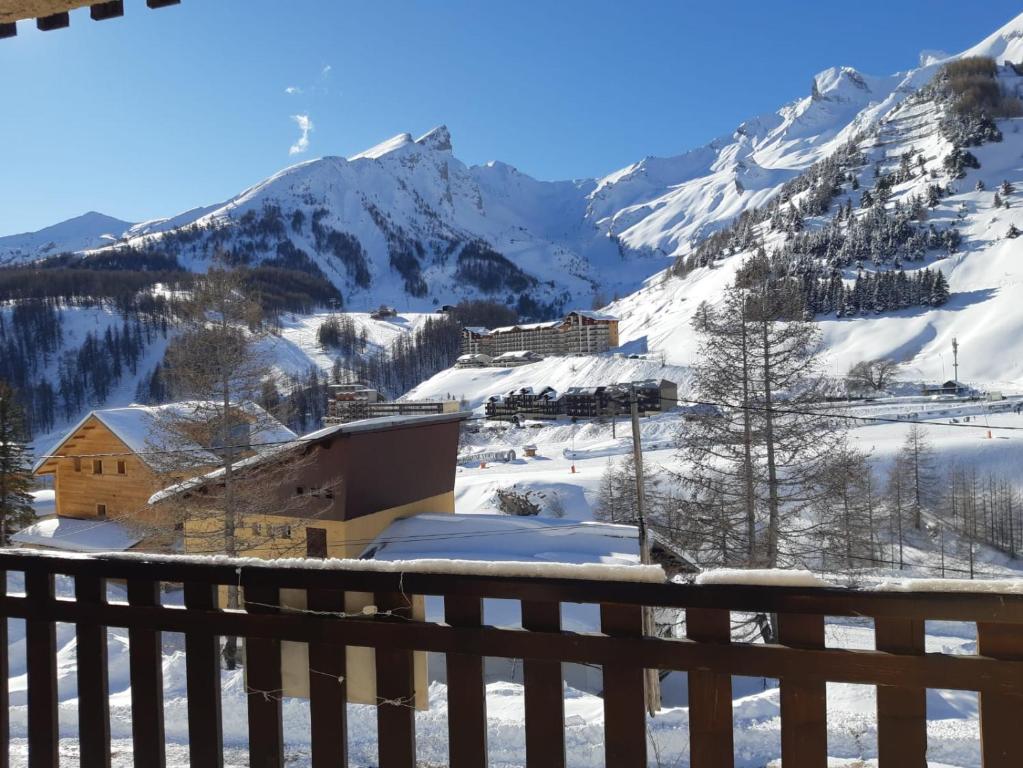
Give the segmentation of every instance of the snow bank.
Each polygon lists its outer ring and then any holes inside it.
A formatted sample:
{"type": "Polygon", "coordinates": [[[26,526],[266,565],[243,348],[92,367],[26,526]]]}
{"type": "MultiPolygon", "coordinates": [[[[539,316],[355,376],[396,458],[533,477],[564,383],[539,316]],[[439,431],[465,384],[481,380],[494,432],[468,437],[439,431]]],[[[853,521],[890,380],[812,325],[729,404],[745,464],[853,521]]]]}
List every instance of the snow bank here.
{"type": "Polygon", "coordinates": [[[701,585],[749,585],[803,587],[826,587],[835,586],[820,579],[808,570],[756,569],[739,569],[723,568],[706,571],[697,576],[695,583],[701,585]]]}
{"type": "Polygon", "coordinates": [[[905,592],[953,592],[983,594],[1023,594],[1023,579],[956,579],[923,578],[919,579],[884,579],[872,588],[878,591],[905,592]]]}
{"type": "Polygon", "coordinates": [[[638,529],[634,526],[499,514],[421,514],[395,521],[368,546],[362,556],[379,561],[420,561],[441,558],[453,558],[459,561],[492,562],[598,564],[637,567],[639,563],[638,529]]]}

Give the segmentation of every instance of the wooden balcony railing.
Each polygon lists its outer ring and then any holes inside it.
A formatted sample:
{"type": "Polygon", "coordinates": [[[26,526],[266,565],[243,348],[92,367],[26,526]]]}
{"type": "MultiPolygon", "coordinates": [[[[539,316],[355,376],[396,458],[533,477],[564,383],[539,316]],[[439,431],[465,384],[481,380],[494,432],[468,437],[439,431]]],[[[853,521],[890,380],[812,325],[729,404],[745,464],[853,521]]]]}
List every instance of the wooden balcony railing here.
{"type": "MultiPolygon", "coordinates": [[[[160,632],[185,633],[189,749],[192,768],[223,765],[218,637],[246,637],[248,687],[268,691],[281,689],[281,640],[308,643],[311,667],[333,673],[310,679],[311,761],[316,768],[346,766],[345,663],[344,645],[375,648],[377,696],[394,703],[412,697],[413,650],[447,655],[450,766],[476,768],[488,763],[483,657],[524,659],[525,763],[531,768],[565,765],[562,662],[584,663],[603,667],[607,768],[648,765],[643,668],[688,672],[690,756],[693,767],[733,765],[732,674],[780,679],[782,756],[785,768],[823,767],[827,762],[826,681],[877,685],[878,752],[881,766],[926,766],[926,688],[960,689],[980,692],[982,760],[985,768],[1023,766],[1023,595],[852,591],[846,589],[726,585],[702,586],[554,578],[507,577],[291,566],[146,560],[116,557],[68,558],[11,551],[0,555],[0,571],[24,572],[26,595],[0,597],[0,615],[26,620],[28,752],[32,768],[57,766],[58,737],[55,621],[76,625],[80,765],[86,768],[111,764],[105,627],[126,627],[130,636],[131,725],[136,766],[163,766],[164,732],[160,632]],[[978,655],[924,653],[924,620],[976,622],[978,655]],[[825,616],[872,617],[877,651],[825,648],[825,616]],[[740,644],[730,640],[730,611],[778,614],[779,644],[740,644]],[[686,639],[641,637],[641,606],[685,609],[686,639]],[[561,631],[559,603],[599,603],[603,633],[581,634],[561,631]],[[523,629],[499,629],[482,625],[482,598],[521,600],[523,629]],[[446,623],[395,619],[413,595],[443,595],[446,623]],[[378,608],[393,614],[339,619],[344,591],[375,593],[378,608]],[[218,585],[241,583],[248,605],[245,611],[217,610],[218,585]],[[308,590],[308,612],[292,613],[276,609],[283,588],[308,590]],[[160,584],[184,584],[184,608],[160,605],[160,584]],[[106,602],[105,580],[122,580],[127,586],[128,604],[106,602]],[[74,600],[54,597],[55,575],[74,578],[74,600]]],[[[284,764],[281,699],[249,695],[248,702],[250,765],[276,768],[284,764]]],[[[415,767],[415,720],[412,708],[384,703],[377,708],[380,767],[415,767]]],[[[0,637],[0,738],[8,743],[7,636],[0,637]]],[[[0,752],[0,766],[8,766],[7,748],[0,752]]]]}

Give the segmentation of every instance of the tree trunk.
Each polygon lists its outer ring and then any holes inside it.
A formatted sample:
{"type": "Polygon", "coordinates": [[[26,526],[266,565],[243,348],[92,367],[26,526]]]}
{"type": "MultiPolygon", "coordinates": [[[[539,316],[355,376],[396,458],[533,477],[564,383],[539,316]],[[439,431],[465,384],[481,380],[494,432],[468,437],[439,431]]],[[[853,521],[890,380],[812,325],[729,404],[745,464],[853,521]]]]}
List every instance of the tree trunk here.
{"type": "Polygon", "coordinates": [[[771,352],[769,336],[769,323],[765,319],[761,320],[762,332],[763,375],[765,418],[764,433],[768,479],[768,523],[767,566],[773,568],[777,566],[778,558],[780,519],[778,479],[775,458],[772,383],[771,352]]]}

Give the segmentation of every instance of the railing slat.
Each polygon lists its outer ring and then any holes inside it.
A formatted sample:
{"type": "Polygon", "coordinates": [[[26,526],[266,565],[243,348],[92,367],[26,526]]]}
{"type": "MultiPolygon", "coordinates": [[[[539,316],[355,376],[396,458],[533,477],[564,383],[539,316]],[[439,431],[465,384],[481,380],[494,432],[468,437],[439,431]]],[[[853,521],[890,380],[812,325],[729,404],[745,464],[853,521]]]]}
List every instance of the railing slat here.
{"type": "MultiPolygon", "coordinates": [[[[411,651],[384,649],[377,648],[375,653],[379,764],[380,768],[415,768],[416,759],[414,679],[413,656],[411,651]]],[[[411,617],[411,599],[402,593],[382,593],[375,596],[378,611],[382,613],[390,612],[396,617],[379,616],[379,621],[401,621],[401,617],[411,617]]]]}
{"type": "MultiPolygon", "coordinates": [[[[647,765],[646,754],[646,709],[645,672],[643,666],[636,666],[623,659],[621,664],[603,665],[604,724],[605,734],[605,766],[633,766],[643,768],[647,765]]],[[[643,617],[641,607],[602,603],[601,608],[601,628],[604,634],[612,636],[639,637],[643,631],[643,617]]]]}
{"type": "MultiPolygon", "coordinates": [[[[980,696],[980,722],[983,768],[1007,768],[1020,765],[1020,729],[1023,724],[1023,695],[1002,694],[982,692],[980,696]]],[[[1023,660],[1023,629],[1011,625],[977,622],[978,654],[998,659],[1023,660]]]]}
{"type": "MultiPolygon", "coordinates": [[[[80,763],[83,768],[110,768],[110,738],[107,629],[100,624],[80,622],[76,624],[76,650],[80,763]]],[[[77,576],[75,580],[75,597],[78,602],[97,607],[106,602],[106,580],[93,576],[77,576]]]]}
{"type": "MultiPolygon", "coordinates": [[[[927,739],[926,724],[926,689],[918,687],[877,686],[878,755],[880,768],[924,768],[926,764],[927,739]]],[[[922,655],[925,651],[925,623],[916,619],[876,618],[874,624],[876,650],[895,654],[922,655]]]]}
{"type": "MultiPolygon", "coordinates": [[[[446,660],[448,703],[449,762],[451,768],[485,768],[488,762],[487,749],[487,721],[484,670],[484,660],[482,656],[458,653],[447,653],[446,660]]],[[[482,626],[482,599],[460,596],[445,596],[444,601],[445,623],[453,627],[476,628],[482,626]]]]}
{"type": "MultiPolygon", "coordinates": [[[[819,677],[809,678],[800,676],[780,679],[781,743],[783,765],[794,765],[800,768],[825,768],[827,764],[827,729],[826,684],[824,679],[819,677]]],[[[778,638],[781,644],[795,649],[820,649],[825,648],[824,617],[800,614],[779,614],[778,619],[778,638]]],[[[814,669],[808,668],[806,673],[812,673],[814,669]]]]}
{"type": "MultiPolygon", "coordinates": [[[[244,663],[247,689],[249,744],[249,763],[252,768],[282,768],[284,762],[282,700],[282,672],[280,640],[267,638],[247,637],[245,641],[244,663]]],[[[244,586],[245,611],[252,614],[277,614],[280,599],[279,590],[275,588],[244,586]]]]}
{"type": "MultiPolygon", "coordinates": [[[[31,619],[26,621],[26,657],[28,692],[27,697],[29,768],[55,768],[58,764],[58,734],[55,624],[50,621],[31,619]]],[[[54,575],[40,567],[26,570],[24,575],[26,595],[35,604],[54,601],[54,575]]]]}
{"type": "MultiPolygon", "coordinates": [[[[195,768],[221,768],[223,764],[223,752],[219,639],[213,633],[196,630],[185,633],[187,701],[190,767],[195,768]]],[[[218,605],[218,589],[216,585],[198,582],[188,582],[183,585],[185,608],[197,610],[216,610],[218,605]]]]}
{"type": "MultiPolygon", "coordinates": [[[[128,631],[129,637],[129,671],[130,675],[133,752],[134,764],[163,768],[165,761],[161,632],[132,626],[128,631]]],[[[159,583],[151,580],[132,579],[127,584],[128,603],[134,607],[150,607],[159,605],[159,583]]]]}
{"type": "MultiPolygon", "coordinates": [[[[347,685],[346,650],[345,646],[313,642],[308,645],[309,663],[311,754],[312,768],[344,768],[347,764],[347,685]]],[[[310,590],[307,594],[307,608],[314,611],[343,613],[345,609],[345,594],[341,591],[310,590]]]]}
{"type": "MultiPolygon", "coordinates": [[[[691,765],[695,768],[725,768],[734,764],[734,749],[731,675],[702,670],[693,670],[688,673],[688,694],[691,765]]],[[[686,608],[686,631],[688,639],[715,644],[729,644],[731,639],[731,620],[729,610],[686,608]]]]}
{"type": "MultiPolygon", "coordinates": [[[[562,662],[556,661],[525,658],[523,662],[526,757],[527,768],[563,768],[565,764],[564,705],[564,690],[562,662]]],[[[560,603],[521,602],[522,627],[532,631],[555,632],[560,631],[560,603]]]]}
{"type": "MultiPolygon", "coordinates": [[[[0,768],[9,768],[10,764],[9,749],[9,737],[10,733],[9,720],[9,652],[8,620],[6,616],[0,614],[0,768]]],[[[6,595],[7,589],[7,572],[0,569],[0,596],[6,595]]]]}

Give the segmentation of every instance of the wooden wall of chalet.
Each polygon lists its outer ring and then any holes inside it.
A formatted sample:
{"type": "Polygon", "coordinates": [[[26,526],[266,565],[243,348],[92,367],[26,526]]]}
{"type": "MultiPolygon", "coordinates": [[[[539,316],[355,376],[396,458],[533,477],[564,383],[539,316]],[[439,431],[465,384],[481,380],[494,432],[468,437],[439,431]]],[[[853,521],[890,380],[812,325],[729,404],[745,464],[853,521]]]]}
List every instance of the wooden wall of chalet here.
{"type": "Polygon", "coordinates": [[[51,459],[39,470],[39,474],[55,474],[56,512],[64,517],[91,518],[97,516],[97,504],[106,505],[106,517],[119,517],[130,516],[145,506],[148,499],[159,487],[159,482],[154,472],[96,417],[90,417],[77,432],[60,447],[59,452],[67,457],[51,459]],[[124,474],[118,473],[118,462],[123,462],[124,474]],[[117,454],[92,458],[91,454],[117,454]],[[75,454],[82,458],[71,458],[75,454]]]}

